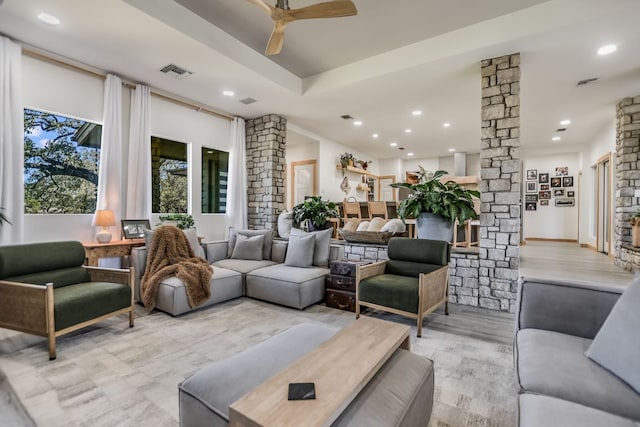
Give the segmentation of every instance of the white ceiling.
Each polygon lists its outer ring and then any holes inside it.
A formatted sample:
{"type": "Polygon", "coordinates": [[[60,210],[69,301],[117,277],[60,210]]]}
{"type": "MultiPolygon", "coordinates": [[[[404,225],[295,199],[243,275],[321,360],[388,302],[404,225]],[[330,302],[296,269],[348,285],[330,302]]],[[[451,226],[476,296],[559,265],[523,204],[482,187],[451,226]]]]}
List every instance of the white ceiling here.
{"type": "MultiPolygon", "coordinates": [[[[5,0],[0,9],[0,31],[25,43],[155,87],[235,115],[253,117],[268,113],[282,114],[299,128],[369,153],[372,158],[392,158],[403,154],[388,145],[395,140],[418,158],[447,155],[450,147],[470,153],[479,151],[480,129],[480,60],[519,51],[522,55],[521,112],[523,150],[529,153],[576,151],[615,120],[615,104],[621,97],[640,95],[640,1],[634,0],[558,0],[549,1],[519,0],[450,1],[422,0],[387,1],[355,0],[359,13],[355,17],[297,22],[287,27],[282,55],[268,58],[261,54],[271,31],[270,19],[257,7],[244,0],[5,0]],[[157,71],[171,61],[194,72],[188,79],[176,80],[157,71]],[[44,10],[60,17],[62,24],[56,28],[38,22],[35,15],[44,10]],[[550,140],[564,117],[573,121],[559,143],[550,140]],[[617,43],[618,52],[601,58],[595,50],[605,43],[617,43]],[[360,128],[338,117],[346,113],[365,122],[360,128]],[[577,89],[578,80],[598,76],[599,82],[577,89]],[[246,106],[237,101],[250,95],[259,102],[246,106]],[[222,97],[223,89],[234,90],[236,98],[222,97]],[[425,111],[419,118],[410,114],[415,108],[425,111]],[[381,135],[376,141],[370,137],[374,132],[381,135]],[[441,124],[446,121],[452,124],[447,130],[441,124]]],[[[314,1],[290,0],[291,7],[304,6],[314,1]]]]}

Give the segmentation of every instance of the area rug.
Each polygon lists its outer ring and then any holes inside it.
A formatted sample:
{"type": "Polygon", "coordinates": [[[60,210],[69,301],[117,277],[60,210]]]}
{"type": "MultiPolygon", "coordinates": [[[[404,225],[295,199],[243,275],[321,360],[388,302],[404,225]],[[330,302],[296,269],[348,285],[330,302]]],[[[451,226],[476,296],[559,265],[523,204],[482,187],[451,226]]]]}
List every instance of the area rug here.
{"type": "MultiPolygon", "coordinates": [[[[316,305],[303,312],[245,298],[241,298],[175,318],[160,312],[147,313],[139,306],[135,328],[129,329],[125,316],[113,318],[58,340],[56,361],[48,361],[45,339],[32,338],[28,344],[8,352],[0,340],[0,370],[37,426],[136,426],[178,426],[178,400],[177,385],[204,364],[230,356],[300,322],[313,322],[342,327],[355,320],[354,314],[316,305]]],[[[433,414],[429,426],[512,426],[515,422],[516,399],[511,346],[429,329],[427,319],[422,338],[415,337],[415,326],[412,327],[412,351],[434,360],[436,389],[433,414]]],[[[371,316],[402,322],[401,318],[375,312],[371,316]]]]}

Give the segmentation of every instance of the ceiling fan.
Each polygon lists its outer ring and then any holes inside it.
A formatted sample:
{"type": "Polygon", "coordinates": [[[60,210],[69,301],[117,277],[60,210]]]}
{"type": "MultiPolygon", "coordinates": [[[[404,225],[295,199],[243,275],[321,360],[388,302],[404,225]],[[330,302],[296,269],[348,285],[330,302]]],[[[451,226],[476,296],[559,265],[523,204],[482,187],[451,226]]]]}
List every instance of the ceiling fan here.
{"type": "Polygon", "coordinates": [[[335,0],[319,3],[296,9],[290,9],[289,4],[289,0],[278,0],[275,6],[270,5],[261,0],[247,0],[261,8],[274,20],[274,29],[267,45],[265,53],[267,56],[279,54],[283,46],[284,34],[284,29],[287,24],[296,20],[306,19],[329,18],[352,16],[357,14],[357,10],[354,3],[350,0],[335,0]]]}

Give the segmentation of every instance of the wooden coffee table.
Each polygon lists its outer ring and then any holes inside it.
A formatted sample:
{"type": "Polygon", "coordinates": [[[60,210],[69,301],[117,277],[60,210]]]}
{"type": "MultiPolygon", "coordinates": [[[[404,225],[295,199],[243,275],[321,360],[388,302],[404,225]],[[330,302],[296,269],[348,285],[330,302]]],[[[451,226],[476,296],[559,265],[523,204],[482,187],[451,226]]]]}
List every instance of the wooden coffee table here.
{"type": "Polygon", "coordinates": [[[409,326],[402,325],[366,317],[362,317],[340,331],[327,341],[251,391],[229,407],[229,427],[319,426],[330,426],[398,348],[410,349],[409,326]],[[316,400],[288,401],[288,384],[295,382],[315,382],[316,400]]]}

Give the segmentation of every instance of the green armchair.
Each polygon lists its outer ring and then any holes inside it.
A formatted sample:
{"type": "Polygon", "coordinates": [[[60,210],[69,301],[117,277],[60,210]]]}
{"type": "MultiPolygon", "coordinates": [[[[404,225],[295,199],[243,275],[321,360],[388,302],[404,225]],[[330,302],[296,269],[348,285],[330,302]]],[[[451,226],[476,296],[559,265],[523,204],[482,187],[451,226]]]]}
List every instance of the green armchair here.
{"type": "Polygon", "coordinates": [[[362,306],[385,311],[417,319],[417,336],[421,338],[423,317],[437,309],[440,305],[445,304],[445,313],[448,314],[448,292],[450,249],[451,245],[446,241],[395,237],[390,239],[388,246],[388,254],[389,260],[366,265],[358,265],[356,271],[356,318],[359,318],[362,306]]]}

